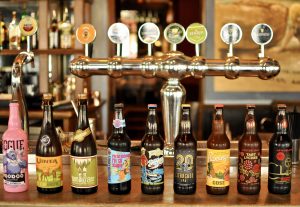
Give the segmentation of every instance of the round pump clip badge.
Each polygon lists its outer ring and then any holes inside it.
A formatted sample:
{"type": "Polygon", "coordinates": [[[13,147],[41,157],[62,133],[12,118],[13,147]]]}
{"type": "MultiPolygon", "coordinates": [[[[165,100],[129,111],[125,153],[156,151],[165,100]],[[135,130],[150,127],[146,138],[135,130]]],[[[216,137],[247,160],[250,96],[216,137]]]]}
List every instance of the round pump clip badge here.
{"type": "Polygon", "coordinates": [[[241,40],[242,36],[242,31],[239,25],[238,25],[234,23],[227,23],[229,24],[225,24],[222,28],[220,34],[222,41],[226,43],[227,44],[236,44],[241,40]]]}
{"type": "Polygon", "coordinates": [[[89,24],[83,24],[79,26],[79,27],[76,31],[76,36],[78,41],[82,44],[88,44],[94,41],[96,36],[96,31],[93,25],[89,24]]]}
{"type": "Polygon", "coordinates": [[[24,16],[21,20],[19,24],[20,32],[21,30],[22,35],[27,36],[31,36],[35,33],[36,33],[38,26],[37,27],[37,22],[33,17],[29,16],[24,16]]]}
{"type": "Polygon", "coordinates": [[[153,23],[149,22],[147,22],[140,26],[138,33],[139,38],[143,43],[148,44],[152,44],[158,40],[160,35],[160,31],[157,25],[153,23]]]}
{"type": "Polygon", "coordinates": [[[256,25],[255,25],[252,30],[251,35],[252,38],[255,43],[259,45],[264,45],[269,44],[273,37],[273,32],[271,27],[267,24],[261,23],[256,25]]]}
{"type": "Polygon", "coordinates": [[[192,23],[191,26],[190,24],[186,30],[186,38],[190,43],[195,44],[200,44],[204,42],[206,40],[207,36],[207,31],[204,25],[203,25],[199,23],[192,23]]]}
{"type": "Polygon", "coordinates": [[[124,43],[125,40],[129,38],[129,30],[127,26],[125,24],[121,23],[115,23],[111,25],[108,30],[108,36],[111,41],[116,44],[120,44],[124,43]]]}
{"type": "Polygon", "coordinates": [[[185,30],[183,26],[177,23],[172,23],[167,26],[164,31],[164,36],[167,41],[172,44],[178,44],[182,42],[185,38],[185,30]]]}

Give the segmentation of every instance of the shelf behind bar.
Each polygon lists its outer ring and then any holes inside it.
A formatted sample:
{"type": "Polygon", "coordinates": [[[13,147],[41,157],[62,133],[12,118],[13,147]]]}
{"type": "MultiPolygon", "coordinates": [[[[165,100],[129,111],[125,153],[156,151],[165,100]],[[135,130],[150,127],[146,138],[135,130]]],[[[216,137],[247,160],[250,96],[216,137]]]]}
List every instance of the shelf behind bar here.
{"type": "MultiPolygon", "coordinates": [[[[63,55],[80,54],[84,54],[84,49],[49,49],[43,50],[35,49],[37,50],[32,50],[35,54],[39,55],[40,54],[59,55],[63,55]]],[[[21,51],[25,51],[24,49],[20,50],[14,50],[4,49],[0,51],[0,55],[18,55],[21,51]]]]}

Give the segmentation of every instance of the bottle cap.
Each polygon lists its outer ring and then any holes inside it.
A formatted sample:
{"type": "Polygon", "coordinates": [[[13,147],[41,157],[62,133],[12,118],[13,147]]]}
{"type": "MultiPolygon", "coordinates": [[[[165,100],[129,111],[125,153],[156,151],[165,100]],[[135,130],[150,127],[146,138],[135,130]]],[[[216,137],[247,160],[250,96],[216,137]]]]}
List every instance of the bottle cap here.
{"type": "Polygon", "coordinates": [[[148,109],[156,109],[157,108],[157,104],[148,104],[148,109]]]}
{"type": "Polygon", "coordinates": [[[81,100],[87,100],[88,98],[87,94],[85,93],[80,93],[82,94],[78,94],[78,99],[81,100]]]}
{"type": "Polygon", "coordinates": [[[124,104],[122,103],[116,103],[118,104],[114,104],[114,108],[124,108],[124,104]]]}
{"type": "Polygon", "coordinates": [[[43,100],[52,100],[52,96],[53,97],[51,93],[44,93],[43,96],[43,100]]]}
{"type": "Polygon", "coordinates": [[[181,106],[183,110],[186,109],[190,109],[191,107],[191,105],[189,104],[182,104],[181,106]]]}

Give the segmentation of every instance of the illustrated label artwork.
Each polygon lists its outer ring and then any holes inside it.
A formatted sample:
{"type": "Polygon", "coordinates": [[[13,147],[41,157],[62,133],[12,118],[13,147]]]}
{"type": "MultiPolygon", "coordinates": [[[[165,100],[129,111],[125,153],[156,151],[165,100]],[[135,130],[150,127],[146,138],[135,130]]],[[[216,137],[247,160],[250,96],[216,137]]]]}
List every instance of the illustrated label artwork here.
{"type": "Polygon", "coordinates": [[[63,185],[62,176],[63,178],[62,169],[62,158],[61,156],[51,157],[44,157],[36,156],[36,165],[37,183],[37,187],[44,188],[55,188],[60,187],[63,185]]]}
{"type": "Polygon", "coordinates": [[[3,143],[3,170],[4,184],[12,185],[16,186],[25,185],[25,172],[27,165],[27,161],[26,157],[27,155],[24,148],[24,140],[4,140],[3,143]]]}
{"type": "Polygon", "coordinates": [[[130,179],[131,181],[130,166],[130,152],[122,152],[113,150],[109,148],[108,149],[108,183],[111,184],[115,184],[129,181],[130,179]]]}
{"type": "Polygon", "coordinates": [[[177,150],[176,149],[174,159],[175,157],[175,166],[176,168],[174,176],[174,181],[175,183],[179,183],[182,185],[188,185],[195,184],[196,176],[196,169],[195,164],[196,166],[196,159],[195,161],[196,154],[195,150],[191,150],[185,149],[183,150],[177,150]]]}
{"type": "Polygon", "coordinates": [[[141,160],[142,180],[142,184],[149,185],[158,185],[163,183],[164,179],[164,159],[163,154],[164,156],[163,150],[162,150],[158,148],[157,149],[148,151],[144,148],[142,148],[141,151],[141,160]]]}
{"type": "Polygon", "coordinates": [[[71,174],[72,172],[71,178],[72,182],[71,185],[72,187],[81,188],[87,188],[94,187],[98,185],[97,164],[97,156],[95,155],[96,156],[87,157],[83,157],[71,156],[71,174]]]}
{"type": "Polygon", "coordinates": [[[292,150],[291,148],[289,149],[278,149],[270,156],[269,169],[269,179],[274,180],[272,181],[278,184],[290,183],[291,181],[292,167],[291,154],[292,150]]]}
{"type": "Polygon", "coordinates": [[[260,151],[249,151],[244,150],[239,152],[239,164],[238,169],[239,173],[238,182],[243,185],[243,184],[247,185],[251,184],[252,185],[258,185],[260,184],[261,160],[261,156],[260,151]]]}
{"type": "Polygon", "coordinates": [[[230,180],[230,174],[229,176],[230,168],[230,149],[221,150],[207,149],[207,183],[205,183],[209,186],[216,187],[224,187],[229,186],[230,180]]]}

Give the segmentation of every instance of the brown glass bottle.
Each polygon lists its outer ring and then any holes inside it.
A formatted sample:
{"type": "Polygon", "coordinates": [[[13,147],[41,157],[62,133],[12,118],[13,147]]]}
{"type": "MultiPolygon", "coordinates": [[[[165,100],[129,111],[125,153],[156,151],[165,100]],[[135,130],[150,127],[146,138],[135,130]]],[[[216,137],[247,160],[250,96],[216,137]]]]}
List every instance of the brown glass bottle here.
{"type": "Polygon", "coordinates": [[[75,133],[71,147],[71,161],[70,159],[71,167],[71,182],[72,192],[79,194],[89,194],[97,192],[98,188],[98,183],[97,160],[97,153],[96,142],[92,134],[89,124],[87,110],[87,94],[78,94],[78,120],[77,129],[75,133]]]}
{"type": "Polygon", "coordinates": [[[262,143],[257,133],[255,118],[255,112],[254,114],[255,106],[253,105],[247,105],[247,112],[245,120],[245,131],[243,135],[239,141],[238,174],[237,185],[238,192],[242,194],[249,194],[247,195],[258,194],[260,191],[261,167],[261,153],[262,143]]]}
{"type": "Polygon", "coordinates": [[[276,119],[276,132],[272,137],[269,143],[269,160],[268,183],[268,189],[270,193],[279,194],[288,194],[291,189],[292,167],[292,141],[287,132],[288,128],[288,123],[286,115],[286,105],[282,104],[278,104],[278,113],[276,119]]]}
{"type": "Polygon", "coordinates": [[[159,194],[163,193],[164,187],[164,141],[159,133],[158,126],[158,119],[156,113],[157,104],[148,104],[148,114],[146,124],[146,132],[142,140],[141,145],[141,170],[142,174],[141,179],[141,188],[143,193],[148,194],[159,194]]]}
{"type": "Polygon", "coordinates": [[[56,131],[53,118],[52,105],[52,94],[44,94],[42,106],[43,106],[43,121],[41,131],[37,142],[36,149],[36,158],[37,190],[42,193],[56,193],[62,191],[63,187],[63,182],[62,159],[62,148],[61,143],[56,131]]]}
{"type": "Polygon", "coordinates": [[[115,113],[114,111],[113,130],[112,134],[108,140],[108,188],[110,193],[117,194],[126,194],[130,192],[131,188],[131,172],[130,170],[131,166],[130,157],[130,153],[131,141],[126,132],[125,125],[125,120],[123,116],[123,108],[124,108],[123,104],[115,104],[114,107],[115,113]]]}
{"type": "Polygon", "coordinates": [[[229,190],[229,186],[230,176],[229,174],[230,170],[230,142],[228,138],[225,133],[225,130],[223,116],[223,105],[215,105],[215,111],[212,124],[212,132],[208,139],[207,144],[207,178],[206,187],[207,193],[217,195],[227,194],[229,190]]]}
{"type": "Polygon", "coordinates": [[[182,104],[182,111],[179,134],[176,138],[174,144],[174,192],[178,194],[192,194],[196,192],[196,168],[197,162],[196,164],[197,152],[197,143],[195,139],[192,134],[192,130],[190,112],[190,104],[182,104]]]}

